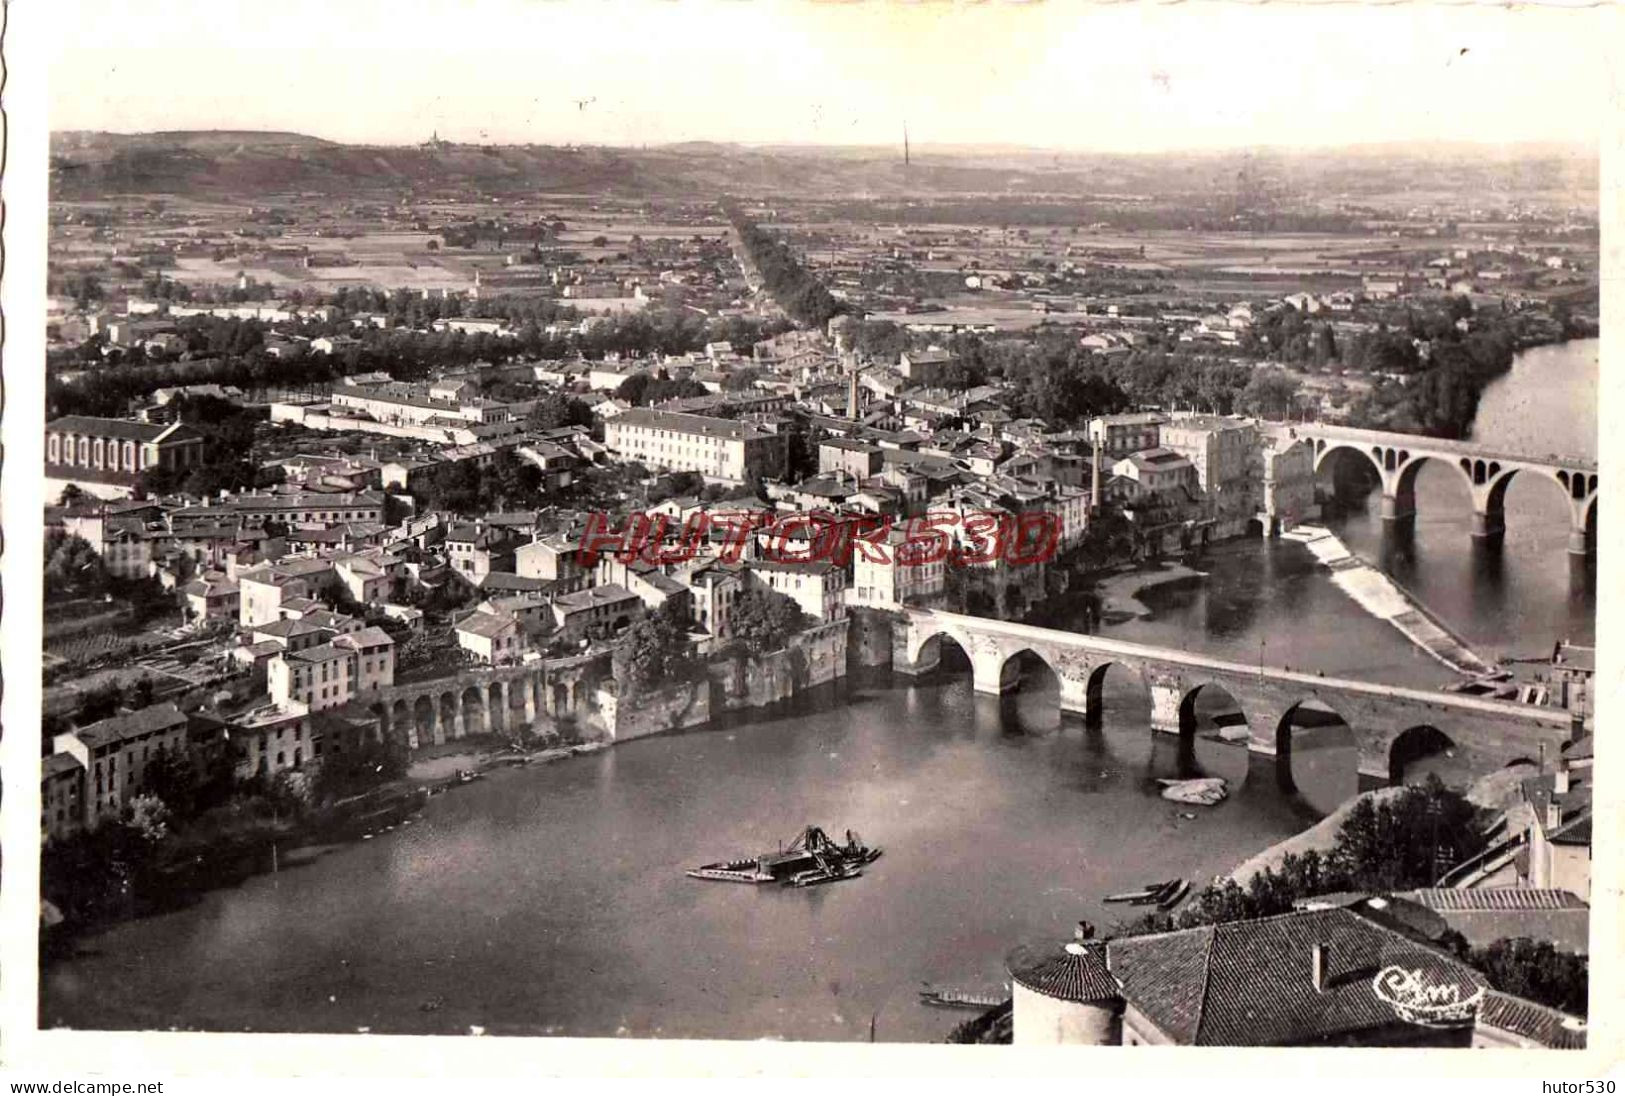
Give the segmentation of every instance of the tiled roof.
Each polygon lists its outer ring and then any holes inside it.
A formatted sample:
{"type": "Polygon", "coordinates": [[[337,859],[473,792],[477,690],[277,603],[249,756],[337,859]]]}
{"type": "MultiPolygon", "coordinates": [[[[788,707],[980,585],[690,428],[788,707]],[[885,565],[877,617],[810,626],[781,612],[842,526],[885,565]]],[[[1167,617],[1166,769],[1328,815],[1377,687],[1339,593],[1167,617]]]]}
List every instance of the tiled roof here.
{"type": "Polygon", "coordinates": [[[352,657],[354,652],[337,648],[331,643],[326,643],[309,647],[299,651],[287,653],[283,657],[287,659],[315,663],[319,663],[352,657]]]}
{"type": "Polygon", "coordinates": [[[388,632],[375,626],[368,626],[355,632],[337,637],[333,641],[335,645],[356,648],[373,648],[381,646],[394,646],[394,641],[388,632]]]}
{"type": "Polygon", "coordinates": [[[77,415],[68,415],[47,423],[46,431],[57,433],[72,433],[105,438],[111,437],[148,443],[156,441],[165,434],[173,430],[167,440],[190,440],[201,436],[189,427],[77,415]]]}
{"type": "Polygon", "coordinates": [[[456,625],[456,630],[487,638],[493,638],[516,626],[513,620],[483,612],[475,612],[456,625]]]}
{"type": "Polygon", "coordinates": [[[1391,965],[1418,972],[1429,985],[1456,985],[1467,998],[1483,984],[1472,969],[1445,954],[1344,908],[1303,912],[1114,941],[1108,945],[1109,970],[1122,982],[1122,996],[1177,1042],[1188,1045],[1288,1045],[1323,1042],[1404,1022],[1375,994],[1372,983],[1376,974],[1391,965]],[[1311,976],[1311,951],[1317,944],[1327,948],[1328,978],[1325,990],[1317,990],[1311,976]]]}
{"type": "Polygon", "coordinates": [[[1443,911],[1502,911],[1588,909],[1587,905],[1579,896],[1562,889],[1510,887],[1476,889],[1424,888],[1397,894],[1432,909],[1443,911]]]}
{"type": "Polygon", "coordinates": [[[1583,1049],[1586,1045],[1587,1033],[1585,1023],[1558,1010],[1494,990],[1485,992],[1478,1014],[1478,1024],[1519,1035],[1552,1049],[1583,1049]]]}
{"type": "Polygon", "coordinates": [[[1111,941],[1108,946],[1108,967],[1122,986],[1121,994],[1179,1044],[1190,1045],[1197,1043],[1207,987],[1209,955],[1215,929],[1211,925],[1181,932],[1111,941]]]}
{"type": "Polygon", "coordinates": [[[618,428],[630,426],[662,429],[684,434],[695,434],[714,438],[751,440],[769,436],[766,432],[748,424],[735,420],[634,408],[618,416],[612,423],[618,428]]]}
{"type": "Polygon", "coordinates": [[[186,724],[186,718],[172,702],[149,707],[130,713],[109,718],[90,725],[76,732],[79,739],[92,748],[104,744],[132,738],[186,724]]]}
{"type": "Polygon", "coordinates": [[[1059,954],[1024,970],[1012,971],[1012,978],[1019,984],[1042,995],[1062,1000],[1078,1002],[1103,1002],[1120,999],[1119,985],[1107,968],[1105,944],[1080,944],[1069,945],[1059,954]]]}
{"type": "Polygon", "coordinates": [[[609,583],[592,587],[559,597],[555,601],[555,605],[566,611],[578,611],[600,605],[642,600],[618,583],[609,583]]]}
{"type": "Polygon", "coordinates": [[[42,761],[42,780],[46,780],[82,769],[83,767],[75,756],[66,752],[55,752],[45,757],[42,761]]]}

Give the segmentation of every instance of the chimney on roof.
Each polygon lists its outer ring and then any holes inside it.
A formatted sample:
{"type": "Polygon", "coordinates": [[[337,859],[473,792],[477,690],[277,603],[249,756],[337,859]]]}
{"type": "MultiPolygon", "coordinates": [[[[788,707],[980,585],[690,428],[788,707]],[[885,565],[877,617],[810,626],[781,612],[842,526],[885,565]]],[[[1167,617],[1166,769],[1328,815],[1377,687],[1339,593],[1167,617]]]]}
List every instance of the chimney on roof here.
{"type": "Polygon", "coordinates": [[[1317,943],[1311,946],[1311,980],[1316,992],[1326,992],[1329,980],[1329,972],[1330,952],[1329,945],[1322,943],[1317,943]]]}
{"type": "Polygon", "coordinates": [[[1546,770],[1547,749],[1545,741],[1539,744],[1539,772],[1543,774],[1546,770]]]}

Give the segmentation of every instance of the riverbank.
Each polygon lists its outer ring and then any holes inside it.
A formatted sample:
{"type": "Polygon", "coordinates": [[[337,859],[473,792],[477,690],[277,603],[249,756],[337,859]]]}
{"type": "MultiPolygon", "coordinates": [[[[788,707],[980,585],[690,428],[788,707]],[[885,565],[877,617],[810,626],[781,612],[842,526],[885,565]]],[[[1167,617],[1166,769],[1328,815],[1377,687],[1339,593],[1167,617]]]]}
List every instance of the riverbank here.
{"type": "Polygon", "coordinates": [[[1332,582],[1373,616],[1390,624],[1420,649],[1459,674],[1472,678],[1493,672],[1495,667],[1468,646],[1382,571],[1354,553],[1335,535],[1323,526],[1302,525],[1281,534],[1281,539],[1301,543],[1332,572],[1332,582]]]}
{"type": "Polygon", "coordinates": [[[1146,619],[1152,615],[1152,609],[1138,597],[1142,593],[1153,588],[1206,578],[1206,572],[1176,562],[1161,565],[1155,570],[1148,571],[1137,567],[1110,574],[1095,582],[1095,591],[1100,600],[1100,614],[1104,623],[1113,624],[1132,619],[1146,619]]]}

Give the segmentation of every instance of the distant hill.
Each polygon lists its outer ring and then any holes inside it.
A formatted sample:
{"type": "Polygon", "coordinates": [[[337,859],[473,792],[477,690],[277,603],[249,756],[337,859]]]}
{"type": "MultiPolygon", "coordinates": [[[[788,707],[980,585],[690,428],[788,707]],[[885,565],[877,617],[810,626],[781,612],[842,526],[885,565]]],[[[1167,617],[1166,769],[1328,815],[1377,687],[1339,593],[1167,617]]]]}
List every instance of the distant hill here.
{"type": "Polygon", "coordinates": [[[1272,150],[1131,155],[936,146],[916,149],[906,169],[899,149],[801,146],[750,147],[702,141],[644,148],[471,145],[440,143],[412,146],[347,145],[295,133],[246,131],[188,131],[130,134],[72,131],[54,134],[51,141],[53,198],[86,200],[118,194],[168,194],[240,199],[296,192],[341,195],[436,191],[499,195],[543,191],[658,197],[712,196],[720,193],[892,198],[982,194],[1131,194],[1158,196],[1203,193],[1230,186],[1243,169],[1288,191],[1353,195],[1418,191],[1465,194],[1570,191],[1595,197],[1599,169],[1593,154],[1547,146],[1525,149],[1455,145],[1360,147],[1343,150],[1272,150]]]}

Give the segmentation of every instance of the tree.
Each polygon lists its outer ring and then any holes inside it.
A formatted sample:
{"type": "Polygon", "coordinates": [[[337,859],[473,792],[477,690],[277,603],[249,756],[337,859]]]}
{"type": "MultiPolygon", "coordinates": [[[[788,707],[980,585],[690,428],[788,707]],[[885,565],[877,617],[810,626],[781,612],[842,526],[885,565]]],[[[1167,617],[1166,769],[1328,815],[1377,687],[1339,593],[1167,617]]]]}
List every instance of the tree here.
{"type": "Polygon", "coordinates": [[[557,389],[549,389],[536,399],[527,419],[527,425],[534,429],[554,429],[573,425],[590,426],[594,423],[591,409],[584,401],[557,389]]]}
{"type": "Polygon", "coordinates": [[[1389,892],[1434,885],[1447,868],[1479,853],[1486,844],[1478,808],[1432,775],[1424,785],[1412,786],[1379,803],[1369,796],[1360,798],[1344,821],[1329,853],[1313,851],[1285,856],[1279,868],[1266,868],[1256,873],[1244,888],[1232,878],[1207,886],[1176,916],[1153,914],[1115,926],[1115,934],[1129,935],[1271,916],[1290,911],[1299,898],[1340,891],[1389,892]]]}
{"type": "Polygon", "coordinates": [[[695,667],[684,606],[675,599],[669,599],[656,610],[633,623],[620,640],[612,656],[613,674],[625,700],[629,700],[664,682],[682,682],[692,677],[695,667]]]}
{"type": "Polygon", "coordinates": [[[89,543],[80,537],[65,535],[57,530],[46,537],[45,546],[44,584],[47,595],[59,597],[96,595],[105,591],[109,584],[109,576],[99,555],[89,543]]]}
{"type": "Polygon", "coordinates": [[[163,801],[154,795],[143,793],[132,798],[130,802],[130,826],[149,843],[155,845],[163,841],[169,834],[170,810],[163,801]]]}
{"type": "Polygon", "coordinates": [[[400,778],[405,775],[408,764],[407,748],[403,740],[393,737],[383,740],[363,733],[358,740],[326,751],[316,772],[311,788],[311,795],[319,801],[328,801],[356,794],[400,778]]]}
{"type": "Polygon", "coordinates": [[[62,490],[59,496],[58,504],[65,507],[70,507],[90,496],[74,483],[68,483],[62,490]]]}
{"type": "Polygon", "coordinates": [[[782,649],[791,637],[804,629],[803,615],[798,604],[788,596],[764,587],[751,587],[743,591],[735,600],[729,614],[725,635],[739,648],[756,653],[766,653],[782,649]]]}
{"type": "Polygon", "coordinates": [[[1239,401],[1243,410],[1250,414],[1262,416],[1287,416],[1293,408],[1300,388],[1300,382],[1289,374],[1276,369],[1258,369],[1254,374],[1240,394],[1239,401]]]}
{"type": "Polygon", "coordinates": [[[1551,943],[1524,938],[1496,940],[1486,948],[1470,950],[1463,958],[1486,974],[1493,988],[1584,1017],[1588,1011],[1588,963],[1586,958],[1558,950],[1551,943]]]}
{"type": "Polygon", "coordinates": [[[1333,857],[1346,889],[1378,891],[1432,885],[1449,867],[1476,854],[1486,842],[1478,827],[1479,810],[1432,775],[1424,785],[1409,787],[1402,794],[1380,804],[1367,797],[1357,802],[1340,829],[1333,857]]]}

